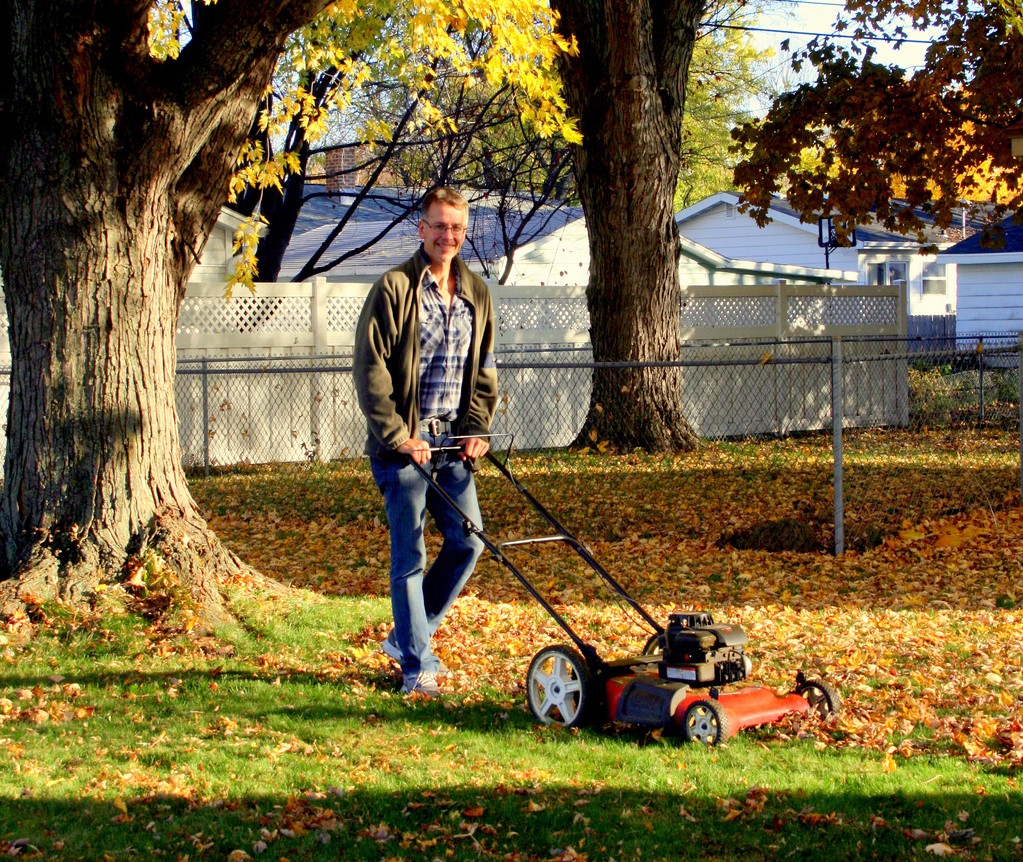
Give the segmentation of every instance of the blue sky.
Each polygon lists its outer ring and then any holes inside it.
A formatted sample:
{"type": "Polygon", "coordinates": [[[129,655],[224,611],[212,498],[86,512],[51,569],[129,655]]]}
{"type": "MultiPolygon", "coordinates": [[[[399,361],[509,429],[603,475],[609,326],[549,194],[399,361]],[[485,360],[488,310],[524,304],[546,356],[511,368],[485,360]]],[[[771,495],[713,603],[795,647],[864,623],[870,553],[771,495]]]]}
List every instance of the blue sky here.
{"type": "MultiPolygon", "coordinates": [[[[779,0],[772,4],[759,25],[763,28],[788,32],[771,33],[763,32],[754,34],[757,44],[779,46],[784,39],[788,38],[792,49],[804,46],[815,33],[830,33],[834,31],[834,24],[845,5],[837,0],[779,0]]],[[[910,70],[921,65],[926,47],[927,34],[909,30],[908,20],[906,26],[912,41],[905,44],[898,50],[881,43],[873,43],[882,62],[900,65],[910,70]]]]}

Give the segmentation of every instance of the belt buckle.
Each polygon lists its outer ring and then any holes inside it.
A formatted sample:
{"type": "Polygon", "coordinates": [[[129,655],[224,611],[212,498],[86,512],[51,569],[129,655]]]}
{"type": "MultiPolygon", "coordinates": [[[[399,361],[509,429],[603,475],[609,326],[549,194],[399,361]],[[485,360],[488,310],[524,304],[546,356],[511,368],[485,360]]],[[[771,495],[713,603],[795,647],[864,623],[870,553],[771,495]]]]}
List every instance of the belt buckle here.
{"type": "Polygon", "coordinates": [[[430,434],[435,438],[440,437],[441,427],[441,422],[436,416],[428,420],[428,429],[430,434]]]}

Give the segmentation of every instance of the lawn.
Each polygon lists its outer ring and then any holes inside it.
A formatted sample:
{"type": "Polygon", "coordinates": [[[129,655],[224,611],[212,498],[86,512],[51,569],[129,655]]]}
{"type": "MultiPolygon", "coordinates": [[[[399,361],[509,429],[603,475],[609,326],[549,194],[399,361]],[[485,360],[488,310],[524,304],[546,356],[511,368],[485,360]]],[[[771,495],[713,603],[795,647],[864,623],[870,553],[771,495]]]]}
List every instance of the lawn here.
{"type": "MultiPolygon", "coordinates": [[[[739,550],[726,540],[759,532],[776,536],[799,521],[820,532],[831,477],[826,448],[815,440],[716,444],[679,458],[545,453],[513,459],[518,476],[658,620],[679,607],[706,611],[746,628],[755,681],[788,691],[798,669],[817,671],[840,688],[845,707],[835,719],[799,718],[739,734],[718,748],[700,748],[661,734],[612,725],[568,731],[538,726],[525,705],[524,676],[533,653],[565,638],[505,567],[486,557],[438,636],[438,652],[456,673],[439,702],[405,701],[396,669],[375,647],[387,629],[387,537],[378,494],[361,462],[283,470],[256,469],[194,480],[193,492],[217,530],[241,556],[293,588],[282,595],[262,593],[244,579],[227,586],[238,622],[207,638],[128,616],[85,617],[46,607],[33,641],[0,632],[0,851],[24,859],[420,859],[577,860],[868,858],[1022,859],[1023,671],[1022,515],[1010,467],[960,446],[958,483],[974,502],[964,506],[930,490],[949,460],[932,457],[938,442],[918,447],[861,439],[849,475],[865,489],[856,512],[875,532],[858,552],[739,550]],[[898,471],[897,487],[873,485],[876,463],[898,471]]],[[[513,559],[606,658],[638,651],[648,631],[563,548],[543,545],[513,559]]],[[[542,529],[529,507],[487,466],[479,478],[488,531],[505,539],[542,529]]]]}

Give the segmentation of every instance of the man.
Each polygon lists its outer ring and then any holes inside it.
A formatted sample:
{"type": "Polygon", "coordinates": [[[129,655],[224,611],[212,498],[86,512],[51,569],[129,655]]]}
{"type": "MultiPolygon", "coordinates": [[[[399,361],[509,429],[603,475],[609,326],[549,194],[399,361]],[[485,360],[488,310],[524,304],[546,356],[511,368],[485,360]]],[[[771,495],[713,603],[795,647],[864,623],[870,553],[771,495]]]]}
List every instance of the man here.
{"type": "Polygon", "coordinates": [[[476,535],[467,535],[460,515],[432,489],[412,462],[434,471],[435,480],[477,526],[482,524],[471,466],[489,450],[488,435],[497,402],[497,379],[493,353],[495,329],[492,301],[486,283],[458,257],[467,230],[468,202],[454,189],[438,187],[423,198],[418,231],[422,244],[410,260],[380,277],[370,289],[355,333],[354,376],[360,406],[368,421],[367,451],[375,480],[383,495],[390,532],[390,576],[393,628],[381,649],[401,662],[404,694],[438,695],[437,674],[447,671],[432,651],[431,638],[471,574],[484,547],[476,535]],[[424,526],[428,510],[443,536],[441,551],[427,571],[424,526]],[[430,452],[440,446],[460,447],[457,452],[430,452]]]}

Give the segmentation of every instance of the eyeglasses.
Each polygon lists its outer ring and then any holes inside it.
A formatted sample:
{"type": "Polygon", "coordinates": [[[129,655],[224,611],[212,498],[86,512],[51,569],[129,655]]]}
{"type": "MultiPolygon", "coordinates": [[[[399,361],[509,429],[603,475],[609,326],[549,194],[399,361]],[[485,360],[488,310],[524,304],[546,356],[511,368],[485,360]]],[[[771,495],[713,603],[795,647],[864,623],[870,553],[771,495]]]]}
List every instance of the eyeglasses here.
{"type": "Polygon", "coordinates": [[[436,224],[431,223],[424,220],[423,223],[427,225],[430,229],[437,233],[442,235],[450,231],[455,237],[459,237],[465,234],[467,227],[464,225],[446,224],[442,223],[436,224]]]}

